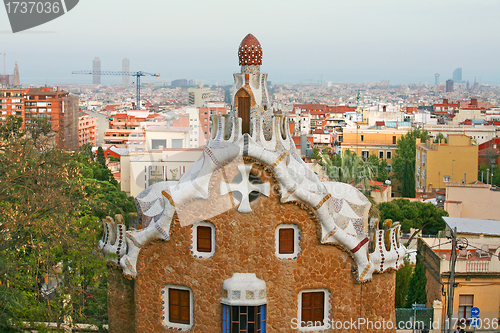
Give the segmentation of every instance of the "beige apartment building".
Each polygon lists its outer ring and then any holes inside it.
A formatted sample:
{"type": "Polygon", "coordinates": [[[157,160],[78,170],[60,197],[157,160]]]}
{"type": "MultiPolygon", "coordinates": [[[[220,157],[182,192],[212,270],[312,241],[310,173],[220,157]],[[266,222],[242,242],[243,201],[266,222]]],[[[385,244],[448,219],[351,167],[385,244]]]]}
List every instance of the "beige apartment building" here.
{"type": "Polygon", "coordinates": [[[446,187],[446,200],[443,208],[448,212],[450,217],[482,219],[500,219],[500,189],[487,184],[472,184],[448,183],[446,187]]]}

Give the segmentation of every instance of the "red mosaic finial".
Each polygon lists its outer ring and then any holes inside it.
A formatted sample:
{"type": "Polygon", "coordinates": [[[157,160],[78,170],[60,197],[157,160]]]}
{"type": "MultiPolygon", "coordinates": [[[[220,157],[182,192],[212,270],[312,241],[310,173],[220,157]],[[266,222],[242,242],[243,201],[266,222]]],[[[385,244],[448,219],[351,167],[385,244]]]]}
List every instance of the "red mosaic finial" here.
{"type": "Polygon", "coordinates": [[[239,66],[246,65],[262,65],[262,48],[259,42],[252,34],[248,34],[242,41],[239,47],[238,55],[239,57],[239,66]]]}

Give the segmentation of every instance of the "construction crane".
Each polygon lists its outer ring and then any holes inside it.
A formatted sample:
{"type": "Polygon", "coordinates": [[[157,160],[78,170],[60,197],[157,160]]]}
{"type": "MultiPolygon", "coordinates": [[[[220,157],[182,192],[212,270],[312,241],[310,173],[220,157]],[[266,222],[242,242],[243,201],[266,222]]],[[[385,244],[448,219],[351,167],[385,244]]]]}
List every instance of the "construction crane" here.
{"type": "Polygon", "coordinates": [[[137,91],[136,100],[136,108],[140,110],[140,77],[143,76],[153,76],[157,78],[161,75],[158,73],[153,74],[141,71],[135,72],[113,71],[92,71],[86,70],[88,71],[73,71],[72,74],[89,74],[94,75],[92,74],[101,75],[106,75],[135,76],[136,78],[137,91]]]}
{"type": "Polygon", "coordinates": [[[23,52],[9,52],[11,53],[0,52],[0,54],[3,54],[3,61],[4,75],[6,75],[6,55],[8,54],[12,54],[21,53],[23,52]]]}

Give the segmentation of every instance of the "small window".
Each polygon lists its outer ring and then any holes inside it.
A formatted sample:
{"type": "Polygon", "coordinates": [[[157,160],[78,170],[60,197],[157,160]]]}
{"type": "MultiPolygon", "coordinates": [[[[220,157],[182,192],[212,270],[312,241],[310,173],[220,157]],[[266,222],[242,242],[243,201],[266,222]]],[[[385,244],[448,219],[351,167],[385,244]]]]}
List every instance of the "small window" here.
{"type": "Polygon", "coordinates": [[[277,227],[276,232],[276,254],[279,259],[296,259],[300,252],[300,229],[297,225],[291,224],[282,224],[277,227]]]}
{"type": "Polygon", "coordinates": [[[213,256],[215,252],[215,228],[213,224],[207,221],[201,221],[196,223],[192,227],[192,235],[191,254],[195,257],[200,259],[205,258],[209,258],[213,256]]]}
{"type": "Polygon", "coordinates": [[[369,156],[369,151],[362,151],[362,155],[361,153],[363,161],[367,161],[367,160],[369,156]]]}
{"type": "Polygon", "coordinates": [[[184,286],[168,285],[162,289],[161,293],[163,297],[161,309],[162,309],[162,319],[165,326],[179,330],[186,330],[191,328],[193,324],[193,298],[191,289],[184,286]]]}
{"type": "Polygon", "coordinates": [[[324,330],[329,328],[330,316],[328,305],[331,297],[330,291],[317,289],[315,290],[304,290],[299,293],[298,302],[298,314],[300,327],[297,329],[306,329],[307,331],[324,330]]]}
{"type": "Polygon", "coordinates": [[[392,141],[393,144],[397,144],[397,140],[396,136],[393,136],[392,139],[393,143],[392,141]]]}
{"type": "Polygon", "coordinates": [[[474,296],[475,295],[459,295],[459,307],[458,320],[464,319],[469,320],[470,317],[471,319],[471,310],[473,306],[474,296]]]}
{"type": "Polygon", "coordinates": [[[392,151],[387,151],[386,154],[387,158],[386,156],[387,159],[392,159],[392,151]]]}
{"type": "Polygon", "coordinates": [[[360,137],[360,141],[363,142],[364,140],[364,135],[361,135],[360,137]]]}
{"type": "Polygon", "coordinates": [[[384,151],[379,151],[379,158],[382,159],[384,158],[384,151]]]}
{"type": "Polygon", "coordinates": [[[444,176],[443,178],[443,182],[450,182],[450,176],[444,176]]]}

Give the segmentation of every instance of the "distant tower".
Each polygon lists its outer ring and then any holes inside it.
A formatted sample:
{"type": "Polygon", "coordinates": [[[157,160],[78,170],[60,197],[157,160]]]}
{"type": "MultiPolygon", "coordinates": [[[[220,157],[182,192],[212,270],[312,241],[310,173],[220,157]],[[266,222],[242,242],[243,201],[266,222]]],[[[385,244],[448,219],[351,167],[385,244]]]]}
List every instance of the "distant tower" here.
{"type": "Polygon", "coordinates": [[[435,76],[435,85],[438,86],[439,84],[439,73],[436,73],[435,76]]]}
{"type": "Polygon", "coordinates": [[[457,68],[453,73],[453,82],[456,83],[462,83],[462,68],[457,68]]]}
{"type": "MultiPolygon", "coordinates": [[[[93,61],[93,71],[95,72],[97,71],[101,71],[101,62],[99,58],[100,57],[95,57],[93,61]]],[[[93,84],[101,84],[101,76],[100,74],[96,74],[94,73],[93,76],[93,84]]]]}
{"type": "Polygon", "coordinates": [[[446,81],[446,92],[453,92],[453,88],[454,82],[452,79],[450,79],[446,81]]]}
{"type": "Polygon", "coordinates": [[[18,86],[20,86],[20,79],[19,72],[18,63],[16,60],[15,63],[14,74],[13,85],[18,86]]]}
{"type": "MultiPolygon", "coordinates": [[[[122,71],[125,72],[130,72],[130,61],[128,58],[124,58],[122,61],[122,71]]],[[[126,86],[130,85],[130,76],[128,75],[122,75],[122,85],[126,86]]]]}

